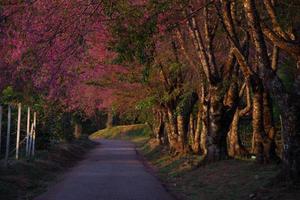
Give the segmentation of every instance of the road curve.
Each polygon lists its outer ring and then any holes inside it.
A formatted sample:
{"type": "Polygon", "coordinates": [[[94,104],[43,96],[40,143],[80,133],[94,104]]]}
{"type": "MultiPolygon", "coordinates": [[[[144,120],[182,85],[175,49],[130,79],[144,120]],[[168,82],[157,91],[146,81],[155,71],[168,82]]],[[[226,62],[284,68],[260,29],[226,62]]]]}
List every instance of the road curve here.
{"type": "Polygon", "coordinates": [[[167,193],[158,180],[148,172],[138,158],[133,144],[129,142],[117,140],[101,140],[99,145],[88,154],[86,159],[82,161],[65,175],[63,179],[55,185],[49,188],[47,192],[34,199],[36,200],[172,200],[171,196],[167,193]]]}

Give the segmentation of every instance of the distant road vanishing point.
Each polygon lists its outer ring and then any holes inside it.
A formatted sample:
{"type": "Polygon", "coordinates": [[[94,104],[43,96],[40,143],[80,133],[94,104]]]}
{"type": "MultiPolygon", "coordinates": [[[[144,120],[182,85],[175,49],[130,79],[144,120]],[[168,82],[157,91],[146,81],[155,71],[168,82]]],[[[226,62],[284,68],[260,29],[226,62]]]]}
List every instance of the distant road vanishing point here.
{"type": "Polygon", "coordinates": [[[172,198],[166,191],[159,181],[152,175],[148,172],[142,162],[138,158],[133,144],[129,142],[117,140],[106,140],[102,139],[98,141],[101,143],[87,155],[85,160],[81,161],[78,165],[65,174],[61,181],[55,185],[50,187],[47,192],[46,192],[34,200],[172,200],[172,198]]]}

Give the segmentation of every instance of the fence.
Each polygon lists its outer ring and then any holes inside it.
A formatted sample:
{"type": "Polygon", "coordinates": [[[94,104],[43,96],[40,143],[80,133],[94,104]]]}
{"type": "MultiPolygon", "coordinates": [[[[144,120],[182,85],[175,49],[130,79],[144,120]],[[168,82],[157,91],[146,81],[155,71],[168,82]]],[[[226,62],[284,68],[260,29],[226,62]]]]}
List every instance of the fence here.
{"type": "MultiPolygon", "coordinates": [[[[16,140],[15,149],[14,147],[11,151],[11,137],[12,131],[11,133],[12,121],[12,113],[13,105],[8,105],[7,108],[7,116],[6,139],[6,143],[4,161],[5,166],[9,165],[8,164],[9,159],[12,154],[15,153],[15,158],[17,161],[20,157],[20,146],[26,142],[25,149],[25,154],[26,158],[30,158],[34,157],[35,153],[36,131],[37,112],[32,113],[30,107],[27,107],[27,118],[26,131],[26,135],[21,141],[22,110],[22,104],[18,103],[16,107],[17,111],[16,126],[16,140]],[[33,113],[33,118],[32,116],[33,113]]],[[[0,156],[1,154],[1,148],[2,150],[1,144],[4,142],[2,141],[3,135],[2,133],[3,129],[3,121],[5,113],[4,112],[4,106],[0,106],[0,156]]]]}

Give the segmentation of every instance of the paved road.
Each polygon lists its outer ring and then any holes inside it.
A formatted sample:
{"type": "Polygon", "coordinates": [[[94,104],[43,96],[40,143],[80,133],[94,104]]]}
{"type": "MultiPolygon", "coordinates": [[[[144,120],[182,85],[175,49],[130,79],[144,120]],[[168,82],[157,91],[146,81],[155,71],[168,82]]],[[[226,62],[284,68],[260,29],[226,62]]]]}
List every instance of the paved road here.
{"type": "Polygon", "coordinates": [[[99,145],[87,155],[87,158],[81,162],[69,172],[68,172],[60,182],[50,188],[47,192],[35,199],[36,200],[170,200],[172,199],[168,193],[164,189],[157,179],[147,172],[144,166],[138,159],[134,147],[134,145],[128,142],[115,140],[101,140],[99,145]]]}

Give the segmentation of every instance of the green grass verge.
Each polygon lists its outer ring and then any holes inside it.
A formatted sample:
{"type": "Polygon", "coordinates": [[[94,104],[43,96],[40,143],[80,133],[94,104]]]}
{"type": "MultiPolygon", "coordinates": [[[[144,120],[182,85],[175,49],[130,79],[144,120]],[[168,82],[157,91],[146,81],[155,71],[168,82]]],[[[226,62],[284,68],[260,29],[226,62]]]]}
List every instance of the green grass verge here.
{"type": "Polygon", "coordinates": [[[137,144],[142,144],[147,141],[150,137],[151,131],[148,125],[142,124],[138,124],[134,125],[131,125],[117,126],[97,131],[91,135],[90,134],[90,139],[98,139],[102,138],[109,139],[115,139],[128,140],[133,142],[137,144]]]}
{"type": "Polygon", "coordinates": [[[197,166],[201,160],[200,156],[190,155],[174,157],[170,156],[166,150],[160,147],[148,143],[141,147],[140,151],[146,158],[157,170],[159,176],[168,186],[169,190],[181,199],[192,200],[196,200],[200,199],[211,200],[219,199],[230,200],[248,199],[250,195],[255,193],[259,189],[264,187],[278,172],[278,167],[273,165],[257,165],[254,161],[231,160],[226,160],[208,164],[197,167],[197,166]]]}

